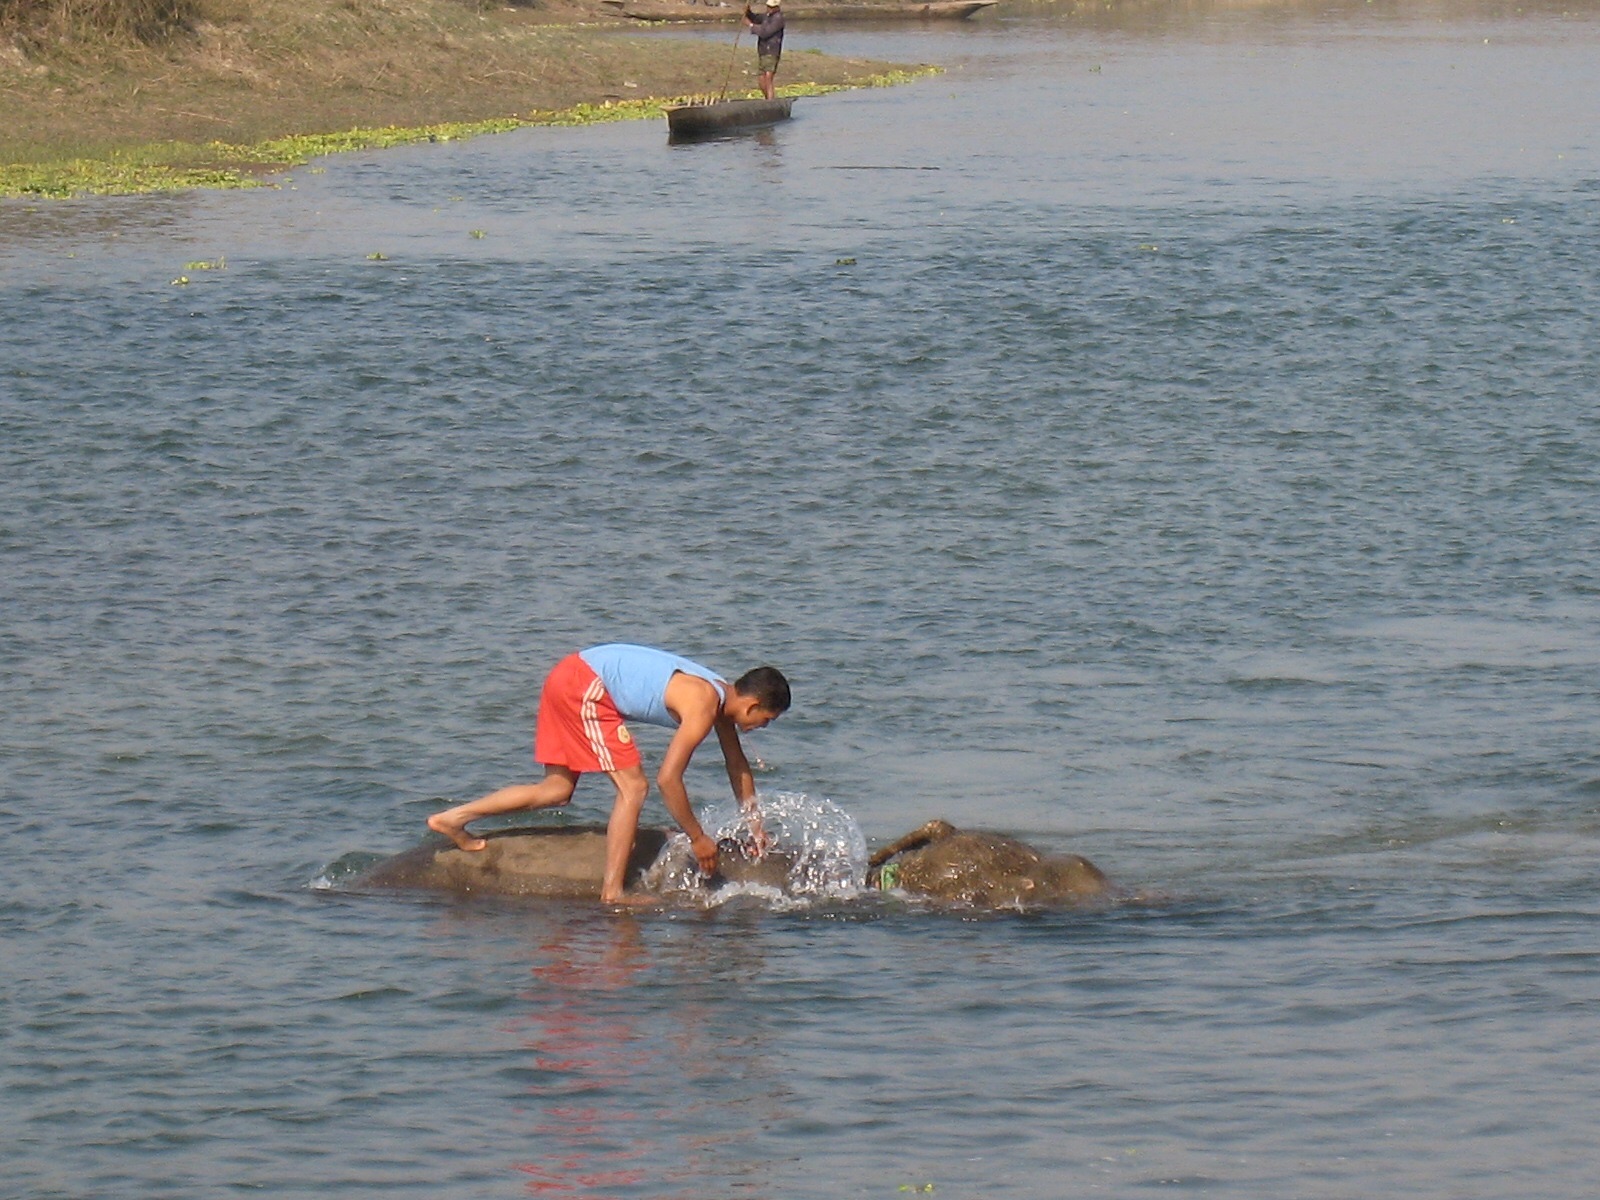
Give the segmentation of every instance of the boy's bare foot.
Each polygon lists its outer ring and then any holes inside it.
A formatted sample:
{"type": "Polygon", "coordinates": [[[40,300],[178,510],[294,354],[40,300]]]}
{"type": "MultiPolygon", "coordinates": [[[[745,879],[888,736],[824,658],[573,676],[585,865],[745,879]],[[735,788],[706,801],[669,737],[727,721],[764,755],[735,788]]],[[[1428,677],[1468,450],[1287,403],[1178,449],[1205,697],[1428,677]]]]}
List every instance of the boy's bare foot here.
{"type": "Polygon", "coordinates": [[[467,834],[465,830],[465,822],[456,822],[449,819],[450,811],[429,816],[426,823],[433,831],[447,837],[462,851],[480,851],[486,848],[487,843],[485,839],[467,834]]]}

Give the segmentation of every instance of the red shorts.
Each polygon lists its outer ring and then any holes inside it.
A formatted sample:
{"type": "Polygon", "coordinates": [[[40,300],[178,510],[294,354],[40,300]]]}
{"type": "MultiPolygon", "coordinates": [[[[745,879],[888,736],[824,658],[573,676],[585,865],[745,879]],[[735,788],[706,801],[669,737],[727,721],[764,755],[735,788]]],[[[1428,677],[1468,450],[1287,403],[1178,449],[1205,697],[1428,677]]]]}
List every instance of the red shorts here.
{"type": "Polygon", "coordinates": [[[558,662],[548,675],[541,694],[535,737],[534,758],[539,764],[564,767],[576,773],[622,770],[641,765],[641,758],[633,737],[599,677],[577,653],[558,662]]]}

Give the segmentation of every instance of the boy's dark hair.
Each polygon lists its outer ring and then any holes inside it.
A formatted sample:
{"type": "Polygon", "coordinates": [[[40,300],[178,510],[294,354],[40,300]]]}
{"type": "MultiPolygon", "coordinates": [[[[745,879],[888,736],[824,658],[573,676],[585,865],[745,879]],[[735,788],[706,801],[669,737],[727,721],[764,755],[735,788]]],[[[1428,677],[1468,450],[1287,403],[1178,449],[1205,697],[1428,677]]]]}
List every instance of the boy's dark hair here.
{"type": "Polygon", "coordinates": [[[770,666],[761,666],[748,671],[734,683],[735,690],[742,695],[756,698],[763,709],[778,714],[787,711],[791,703],[791,693],[788,681],[780,671],[770,666]]]}

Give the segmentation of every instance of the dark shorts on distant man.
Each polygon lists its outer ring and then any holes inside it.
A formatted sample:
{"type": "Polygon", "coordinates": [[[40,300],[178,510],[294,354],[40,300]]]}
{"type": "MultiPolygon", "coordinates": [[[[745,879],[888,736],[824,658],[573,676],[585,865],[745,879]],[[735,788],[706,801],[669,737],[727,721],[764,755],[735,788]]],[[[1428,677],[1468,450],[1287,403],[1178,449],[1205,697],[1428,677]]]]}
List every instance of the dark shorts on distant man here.
{"type": "Polygon", "coordinates": [[[758,56],[758,70],[762,73],[775,73],[778,67],[781,52],[776,54],[758,56]]]}

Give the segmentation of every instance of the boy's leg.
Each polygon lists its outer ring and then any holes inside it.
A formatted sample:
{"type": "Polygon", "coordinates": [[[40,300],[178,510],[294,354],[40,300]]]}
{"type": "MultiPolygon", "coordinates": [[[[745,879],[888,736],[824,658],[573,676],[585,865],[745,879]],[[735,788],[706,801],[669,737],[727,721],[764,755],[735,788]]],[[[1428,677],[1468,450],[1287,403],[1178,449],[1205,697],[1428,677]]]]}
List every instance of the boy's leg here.
{"type": "Polygon", "coordinates": [[[648,794],[649,784],[641,765],[607,772],[618,791],[607,827],[606,861],[600,899],[605,903],[625,903],[624,883],[642,808],[648,794]]]}
{"type": "Polygon", "coordinates": [[[429,817],[427,823],[431,829],[449,838],[462,850],[477,851],[484,849],[487,843],[484,839],[466,834],[465,827],[469,822],[481,817],[515,811],[565,805],[572,797],[578,778],[578,774],[563,766],[547,765],[545,777],[539,783],[512,785],[497,790],[475,801],[464,804],[429,817]]]}

